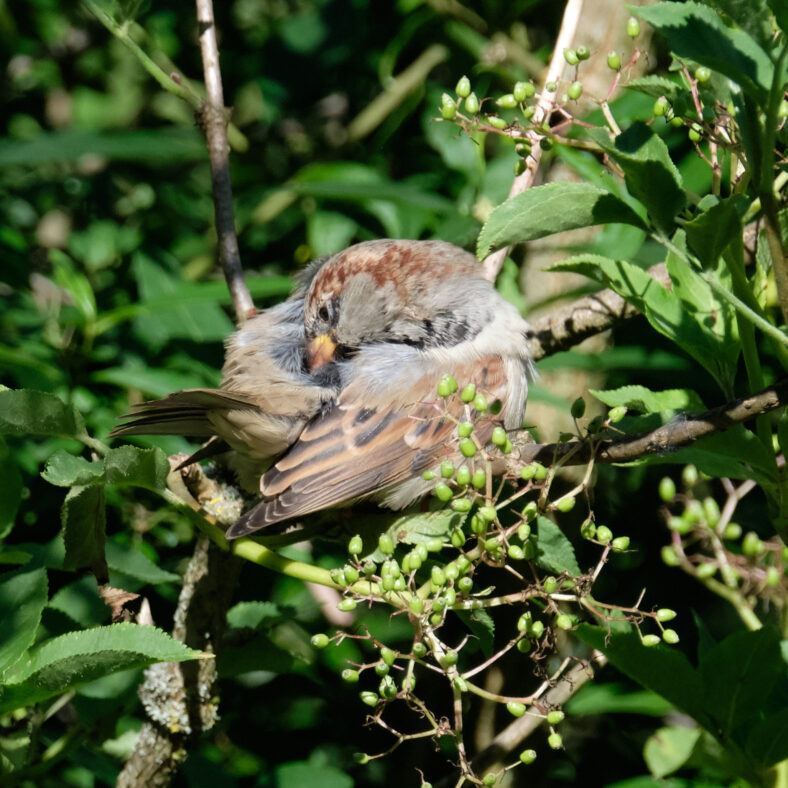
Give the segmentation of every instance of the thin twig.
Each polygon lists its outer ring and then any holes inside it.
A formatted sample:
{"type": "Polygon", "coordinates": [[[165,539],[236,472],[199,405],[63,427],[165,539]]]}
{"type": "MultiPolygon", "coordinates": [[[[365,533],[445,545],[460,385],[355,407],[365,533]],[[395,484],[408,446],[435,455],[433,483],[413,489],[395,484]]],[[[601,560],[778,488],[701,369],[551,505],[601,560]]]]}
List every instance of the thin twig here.
{"type": "MultiPolygon", "coordinates": [[[[565,9],[552,57],[543,81],[539,99],[535,107],[532,123],[534,128],[539,127],[549,115],[553,107],[553,95],[543,87],[549,82],[558,82],[566,65],[563,53],[564,49],[571,46],[579,21],[584,0],[568,0],[565,9]]],[[[514,179],[509,194],[509,199],[533,186],[541,159],[542,151],[537,134],[532,134],[532,151],[528,159],[525,171],[514,179]]],[[[504,247],[489,255],[483,262],[484,274],[487,279],[494,282],[502,266],[510,247],[504,247]]]]}
{"type": "Polygon", "coordinates": [[[255,313],[255,308],[243,275],[237,238],[235,231],[229,163],[229,147],[227,136],[228,113],[225,109],[214,18],[212,0],[196,0],[200,45],[204,69],[207,100],[202,112],[211,169],[219,258],[232,299],[238,326],[255,313]]]}

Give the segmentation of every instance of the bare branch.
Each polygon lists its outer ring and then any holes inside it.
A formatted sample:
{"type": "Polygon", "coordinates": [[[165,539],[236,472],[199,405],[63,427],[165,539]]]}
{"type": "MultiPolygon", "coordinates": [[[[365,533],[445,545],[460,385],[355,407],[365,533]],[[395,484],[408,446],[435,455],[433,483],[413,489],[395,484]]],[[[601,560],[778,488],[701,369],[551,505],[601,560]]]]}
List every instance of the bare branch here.
{"type": "Polygon", "coordinates": [[[235,231],[229,163],[229,145],[227,139],[228,114],[224,102],[212,0],[196,0],[200,42],[208,100],[203,107],[201,116],[206,136],[211,169],[219,258],[232,299],[237,323],[241,324],[256,311],[243,275],[237,238],[235,231]]]}
{"type": "MultiPolygon", "coordinates": [[[[539,99],[536,105],[532,121],[534,128],[538,127],[549,115],[553,107],[553,95],[544,89],[548,82],[557,82],[561,76],[566,65],[563,53],[564,49],[570,47],[576,31],[582,10],[583,0],[567,0],[561,25],[551,60],[543,81],[539,99]]],[[[532,132],[527,135],[531,138],[532,151],[527,160],[525,171],[514,179],[509,194],[510,198],[532,187],[541,159],[542,151],[538,136],[532,132]]],[[[483,262],[484,274],[487,279],[494,282],[511,247],[504,247],[489,255],[483,262]]]]}
{"type": "Polygon", "coordinates": [[[520,461],[529,462],[537,461],[546,465],[552,465],[560,460],[567,465],[579,465],[587,463],[593,456],[594,462],[611,463],[632,461],[653,454],[663,455],[677,450],[711,434],[723,431],[788,403],[788,378],[785,378],[756,394],[731,402],[697,415],[687,414],[673,420],[669,423],[650,432],[613,439],[592,439],[553,444],[530,444],[520,448],[520,461]]]}

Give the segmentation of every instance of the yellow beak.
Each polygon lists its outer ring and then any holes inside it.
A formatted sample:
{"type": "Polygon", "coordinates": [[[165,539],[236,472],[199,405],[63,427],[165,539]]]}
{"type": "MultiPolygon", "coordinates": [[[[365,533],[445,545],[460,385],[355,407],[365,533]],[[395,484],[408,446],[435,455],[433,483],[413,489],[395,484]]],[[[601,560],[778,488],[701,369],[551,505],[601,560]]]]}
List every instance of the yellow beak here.
{"type": "Polygon", "coordinates": [[[333,361],[336,348],[336,344],[330,335],[323,334],[316,337],[309,342],[307,346],[307,355],[309,370],[313,371],[333,361]]]}

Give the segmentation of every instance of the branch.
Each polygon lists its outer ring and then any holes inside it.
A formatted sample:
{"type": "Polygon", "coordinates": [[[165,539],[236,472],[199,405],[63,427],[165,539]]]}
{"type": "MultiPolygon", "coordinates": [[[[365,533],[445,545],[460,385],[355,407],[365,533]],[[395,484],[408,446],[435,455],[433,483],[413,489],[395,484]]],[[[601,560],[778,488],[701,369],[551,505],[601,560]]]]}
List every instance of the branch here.
{"type": "Polygon", "coordinates": [[[229,163],[229,145],[227,139],[228,112],[224,106],[224,102],[212,0],[196,0],[200,44],[204,70],[207,101],[202,107],[201,118],[204,125],[211,168],[219,258],[232,299],[237,323],[241,324],[256,311],[244,278],[235,229],[229,163]]]}
{"type": "MultiPolygon", "coordinates": [[[[553,97],[545,88],[546,83],[557,82],[560,78],[566,65],[563,53],[564,49],[571,46],[579,21],[584,0],[567,0],[562,21],[551,60],[543,81],[539,99],[536,105],[532,121],[534,128],[538,127],[548,118],[553,106],[553,97]]],[[[514,179],[509,194],[510,198],[532,187],[540,163],[543,149],[539,144],[539,137],[530,132],[532,151],[528,158],[525,171],[514,179]]],[[[504,247],[491,254],[483,261],[484,275],[490,281],[494,282],[511,247],[504,247]]]]}
{"type": "Polygon", "coordinates": [[[700,414],[677,417],[669,423],[649,432],[612,439],[591,439],[553,444],[532,444],[521,447],[519,459],[527,463],[537,461],[545,465],[552,465],[559,461],[567,465],[584,465],[593,458],[595,462],[609,463],[628,462],[653,454],[663,455],[677,450],[711,434],[723,431],[788,403],[788,378],[785,378],[755,394],[723,405],[700,414]]]}

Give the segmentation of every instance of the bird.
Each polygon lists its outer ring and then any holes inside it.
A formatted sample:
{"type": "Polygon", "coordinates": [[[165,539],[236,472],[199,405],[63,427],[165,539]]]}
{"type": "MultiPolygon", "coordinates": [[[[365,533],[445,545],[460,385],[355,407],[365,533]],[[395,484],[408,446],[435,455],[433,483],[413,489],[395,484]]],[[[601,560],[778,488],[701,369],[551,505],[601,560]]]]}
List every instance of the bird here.
{"type": "Polygon", "coordinates": [[[227,530],[228,539],[244,536],[274,524],[367,499],[399,511],[425,495],[436,484],[421,474],[443,460],[463,461],[457,433],[457,421],[473,418],[476,439],[487,444],[496,425],[510,432],[522,427],[532,367],[527,345],[528,324],[485,278],[475,256],[449,242],[381,239],[359,243],[308,265],[290,299],[251,318],[228,340],[220,389],[189,389],[137,406],[111,434],[176,434],[210,439],[208,447],[190,458],[191,462],[213,451],[230,448],[243,483],[255,485],[261,499],[227,530]],[[458,396],[441,397],[438,383],[448,375],[463,385],[472,384],[491,406],[477,411],[458,396]]]}

